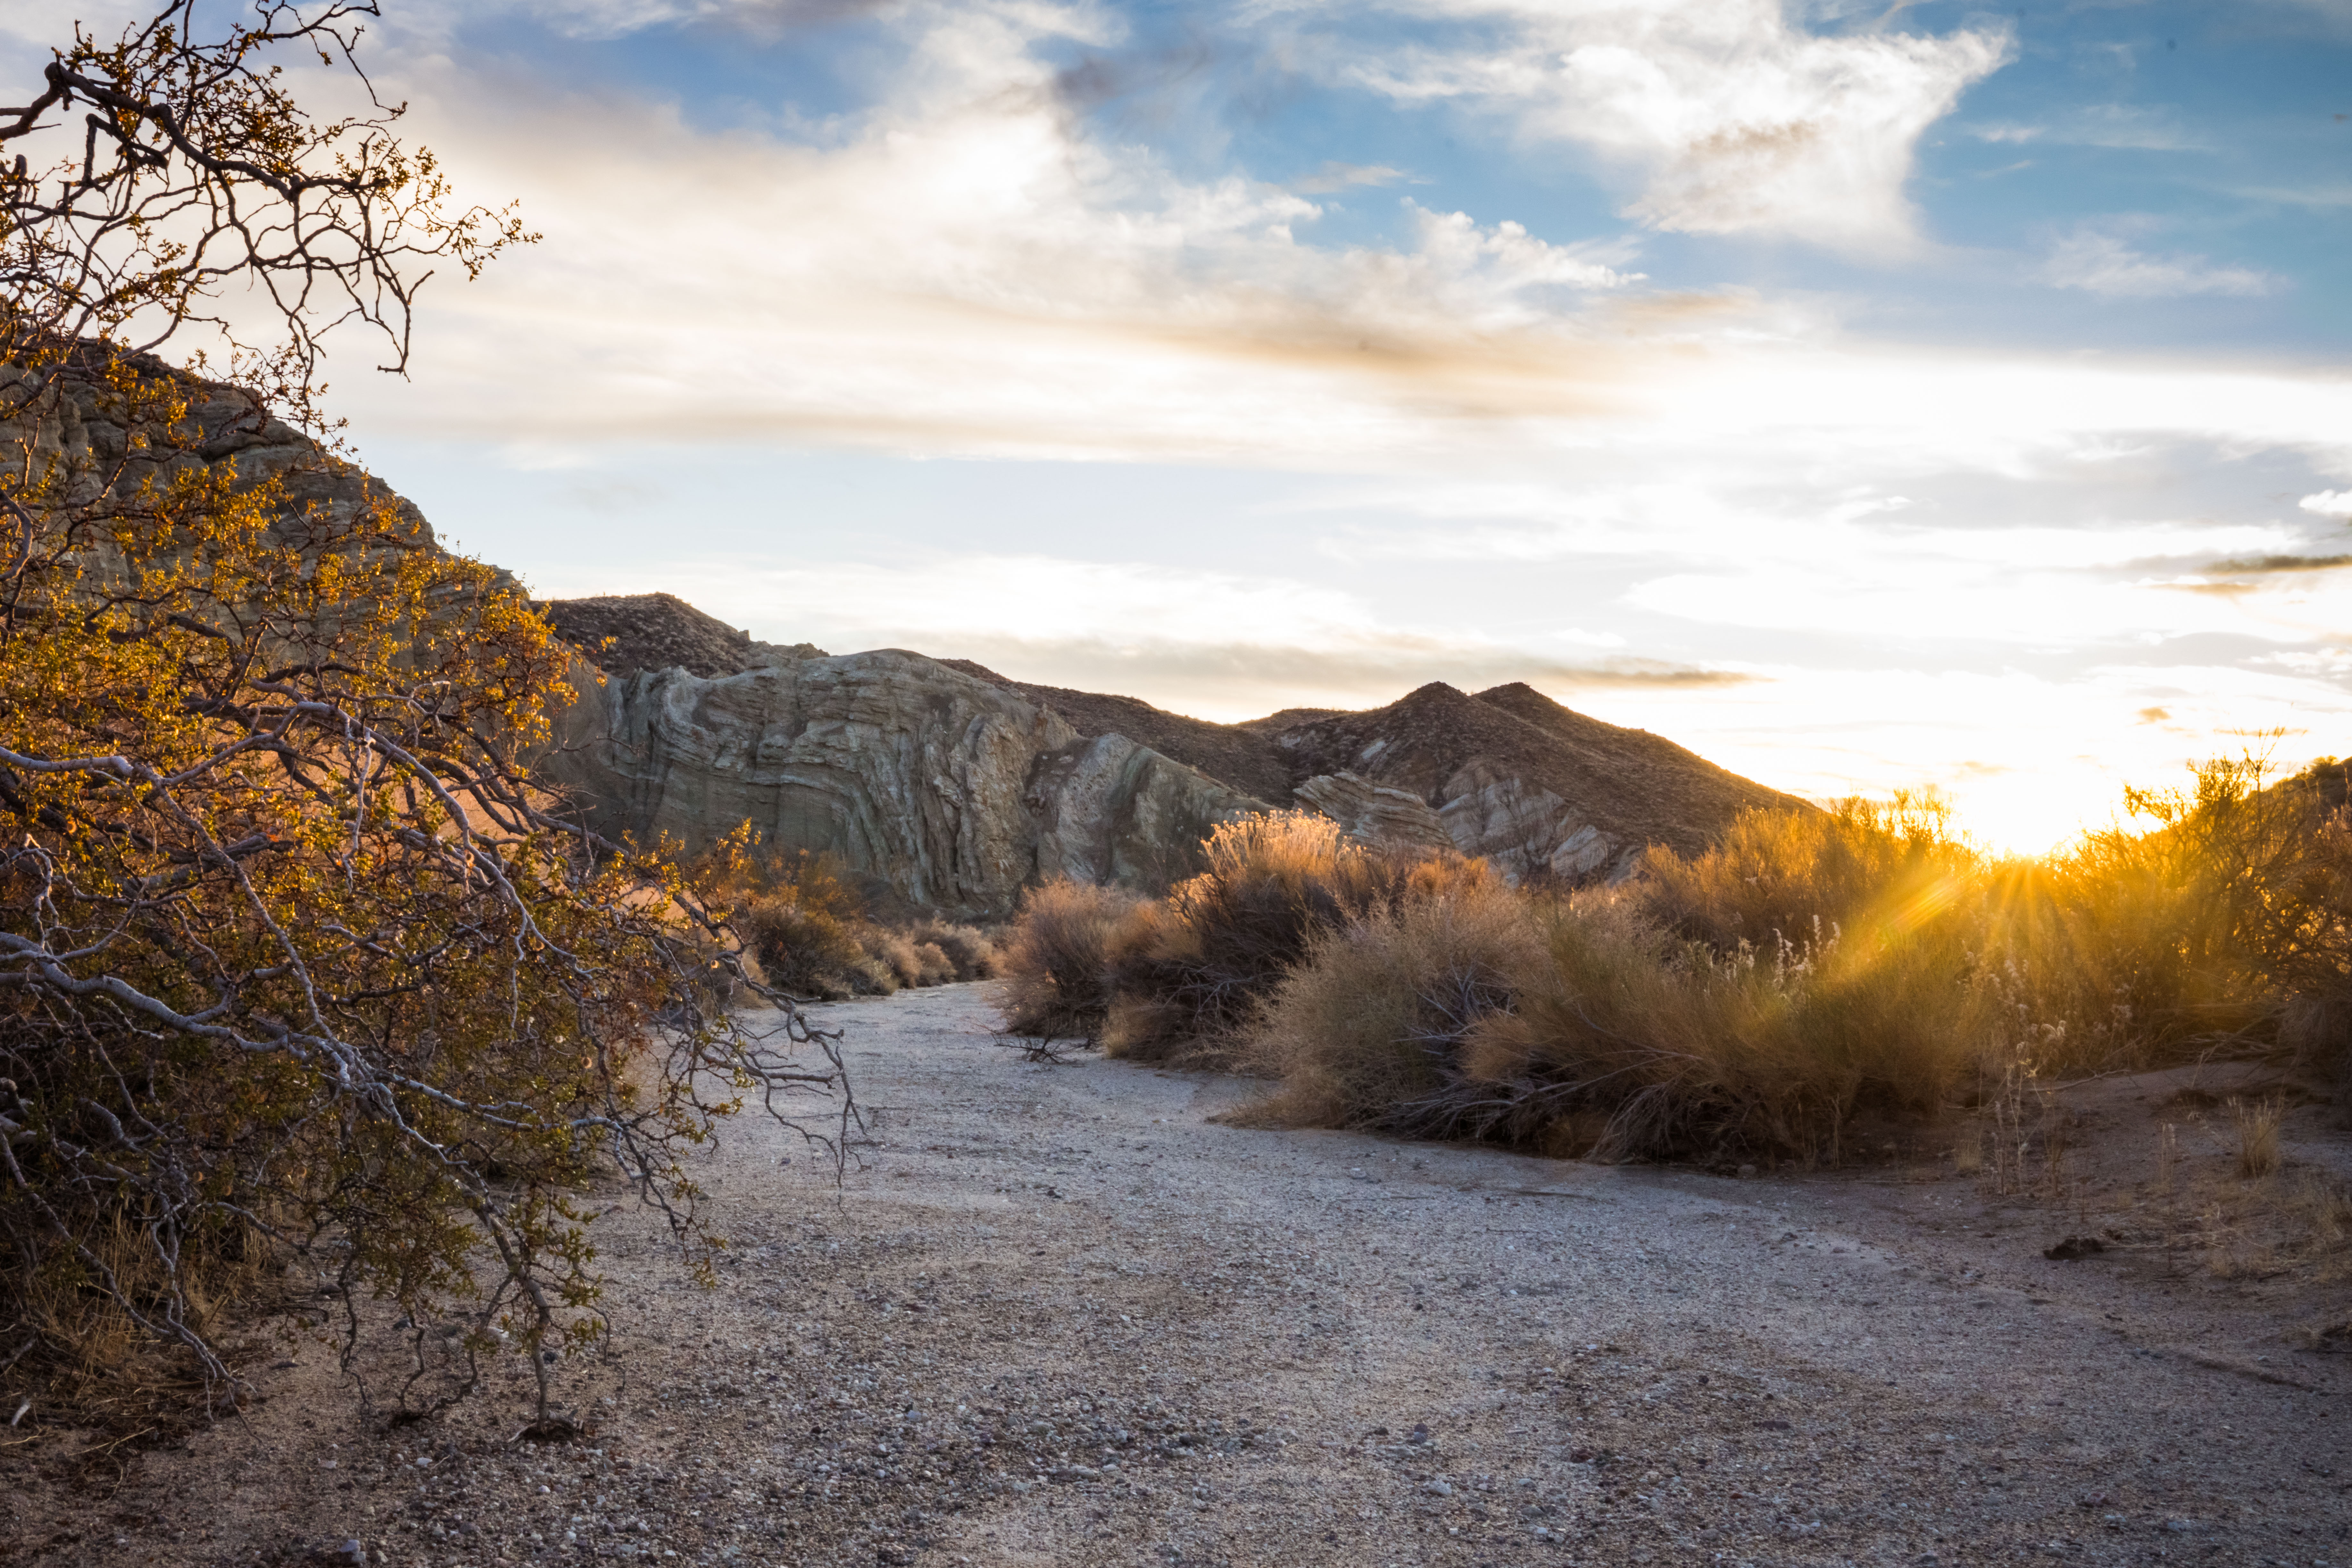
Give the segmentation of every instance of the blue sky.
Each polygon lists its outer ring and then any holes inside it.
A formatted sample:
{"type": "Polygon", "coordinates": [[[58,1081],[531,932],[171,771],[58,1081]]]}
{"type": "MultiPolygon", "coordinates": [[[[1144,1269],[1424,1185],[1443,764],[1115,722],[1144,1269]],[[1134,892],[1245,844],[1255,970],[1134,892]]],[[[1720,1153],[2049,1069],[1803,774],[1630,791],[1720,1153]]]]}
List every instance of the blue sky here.
{"type": "MultiPolygon", "coordinates": [[[[2316,563],[2351,550],[2352,0],[1959,5],[1711,0],[1066,5],[1046,0],[604,0],[589,5],[388,1],[369,58],[470,196],[518,199],[545,240],[472,283],[428,287],[411,382],[333,367],[363,457],[457,541],[553,595],[667,589],[774,640],[916,647],[1227,720],[1299,704],[1372,705],[1431,679],[1470,687],[1522,678],[1580,710],[1657,731],[1769,784],[1819,795],[1936,784],[1987,840],[2037,849],[2193,758],[2273,731],[2281,762],[2352,751],[2352,573],[2316,563]]],[[[0,23],[20,72],[59,7],[14,0],[0,23]]]]}

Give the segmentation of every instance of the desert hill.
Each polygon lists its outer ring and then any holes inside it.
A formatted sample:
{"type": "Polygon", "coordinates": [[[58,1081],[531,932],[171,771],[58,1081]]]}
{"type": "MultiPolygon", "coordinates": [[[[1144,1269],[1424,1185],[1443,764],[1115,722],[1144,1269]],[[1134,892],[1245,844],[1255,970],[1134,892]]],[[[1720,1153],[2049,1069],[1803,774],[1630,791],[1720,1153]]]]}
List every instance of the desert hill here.
{"type": "Polygon", "coordinates": [[[1384,708],[1296,723],[1274,737],[1290,756],[1301,795],[1316,795],[1315,775],[1356,779],[1420,797],[1464,852],[1489,855],[1522,876],[1542,870],[1572,881],[1603,870],[1619,871],[1646,845],[1658,842],[1686,855],[1700,852],[1745,809],[1807,807],[1807,803],[1731,773],[1661,737],[1579,714],[1518,682],[1473,695],[1433,682],[1384,708]]]}
{"type": "Polygon", "coordinates": [[[889,650],[834,660],[813,647],[767,646],[665,594],[546,604],[557,629],[616,678],[605,698],[612,747],[580,784],[605,790],[611,826],[697,840],[748,816],[782,841],[839,851],[862,870],[899,863],[908,898],[983,912],[1004,904],[1027,875],[1055,872],[1154,887],[1188,869],[1198,834],[1235,811],[1294,805],[1328,814],[1362,841],[1452,848],[1492,858],[1510,875],[1576,882],[1624,874],[1649,843],[1697,853],[1745,809],[1806,804],[1722,769],[1664,738],[1580,715],[1520,683],[1473,695],[1433,682],[1385,707],[1360,712],[1297,709],[1233,725],[1172,713],[1134,698],[1022,682],[972,661],[889,650]],[[881,823],[888,813],[939,825],[910,836],[881,823]],[[929,772],[908,773],[906,759],[930,757],[929,772]]]}

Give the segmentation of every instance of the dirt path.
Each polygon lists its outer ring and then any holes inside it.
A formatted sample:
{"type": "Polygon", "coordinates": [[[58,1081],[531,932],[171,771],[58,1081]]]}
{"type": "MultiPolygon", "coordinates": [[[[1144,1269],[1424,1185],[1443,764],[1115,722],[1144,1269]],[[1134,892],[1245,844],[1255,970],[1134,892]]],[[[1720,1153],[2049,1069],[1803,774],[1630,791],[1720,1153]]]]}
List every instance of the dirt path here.
{"type": "Polygon", "coordinates": [[[1243,1085],[1105,1062],[1034,1066],[991,1042],[981,989],[967,985],[832,1009],[879,1131],[845,1192],[789,1141],[744,1119],[700,1173],[735,1247],[716,1293],[687,1286],[640,1219],[609,1221],[618,1356],[566,1372],[597,1436],[579,1447],[512,1446],[520,1381],[446,1418],[383,1434],[360,1426],[317,1350],[261,1376],[269,1398],[252,1421],[136,1460],[102,1501],[88,1481],[74,1510],[36,1485],[14,1496],[16,1562],[164,1564],[290,1561],[353,1537],[374,1563],[1118,1564],[1948,1563],[2024,1560],[2352,1563],[2352,1438],[2340,1359],[2289,1350],[2270,1317],[2103,1262],[2045,1262],[2049,1221],[1988,1209],[1968,1184],[1780,1183],[1581,1165],[1339,1134],[1253,1132],[1204,1124],[1243,1085]]]}

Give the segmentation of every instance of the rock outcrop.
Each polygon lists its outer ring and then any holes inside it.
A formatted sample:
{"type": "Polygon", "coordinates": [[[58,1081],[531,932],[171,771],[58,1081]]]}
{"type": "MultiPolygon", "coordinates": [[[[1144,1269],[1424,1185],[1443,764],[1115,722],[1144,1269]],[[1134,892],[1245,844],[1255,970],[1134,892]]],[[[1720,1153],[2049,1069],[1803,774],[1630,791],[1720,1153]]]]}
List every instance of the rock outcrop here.
{"type": "Polygon", "coordinates": [[[558,634],[609,676],[625,677],[641,670],[679,668],[707,679],[730,675],[768,664],[826,656],[824,650],[807,643],[785,647],[761,642],[667,593],[545,601],[537,605],[558,634]]]}
{"type": "Polygon", "coordinates": [[[1457,847],[1444,820],[1418,794],[1375,784],[1352,772],[1317,775],[1299,784],[1294,793],[1297,802],[1336,820],[1349,837],[1363,844],[1391,847],[1451,849],[1457,847]]]}
{"type": "Polygon", "coordinates": [[[1202,868],[1201,846],[1220,822],[1272,807],[1118,733],[1086,739],[1038,761],[1024,795],[1040,827],[1036,861],[1040,875],[1160,890],[1202,868]]]}
{"type": "Polygon", "coordinates": [[[1170,713],[1136,699],[1018,682],[978,664],[891,652],[827,659],[810,647],[773,648],[662,595],[549,605],[558,626],[625,668],[672,651],[699,658],[703,675],[644,669],[606,688],[601,721],[611,739],[572,780],[595,796],[604,826],[698,842],[749,818],[771,843],[833,851],[912,901],[983,917],[1008,910],[1026,879],[1059,876],[1159,890],[1199,866],[1201,839],[1238,813],[1284,805],[1323,812],[1363,843],[1486,857],[1511,879],[1577,883],[1627,875],[1651,843],[1697,854],[1744,809],[1805,804],[1733,774],[1657,736],[1580,715],[1521,684],[1469,695],[1438,683],[1366,713],[1299,709],[1230,726],[1170,713]]]}
{"type": "Polygon", "coordinates": [[[1424,845],[1433,817],[1453,848],[1491,859],[1514,880],[1543,876],[1572,883],[1628,874],[1647,845],[1662,844],[1685,854],[1699,854],[1742,810],[1757,807],[1809,808],[1806,803],[1741,778],[1658,736],[1601,722],[1562,707],[1522,684],[1498,688],[1475,697],[1434,682],[1382,709],[1359,713],[1301,717],[1272,736],[1289,760],[1298,797],[1336,816],[1366,840],[1424,845]],[[1428,819],[1403,806],[1406,800],[1420,802],[1428,819]]]}
{"type": "Polygon", "coordinates": [[[748,820],[769,845],[835,853],[855,871],[881,878],[906,902],[973,920],[1008,915],[1024,884],[1060,874],[1159,889],[1199,866],[1199,844],[1219,820],[1266,806],[1122,737],[1081,738],[1060,716],[1000,687],[909,651],[884,650],[849,656],[790,658],[712,679],[677,668],[606,680],[572,718],[569,744],[546,759],[541,773],[573,794],[599,830],[646,839],[665,833],[691,851],[748,820]]]}
{"type": "Polygon", "coordinates": [[[972,661],[949,658],[942,663],[1018,694],[1033,703],[1052,708],[1084,736],[1123,735],[1241,793],[1265,801],[1286,801],[1296,781],[1286,755],[1260,723],[1223,724],[1166,711],[1133,697],[1087,692],[1013,680],[972,661]]]}

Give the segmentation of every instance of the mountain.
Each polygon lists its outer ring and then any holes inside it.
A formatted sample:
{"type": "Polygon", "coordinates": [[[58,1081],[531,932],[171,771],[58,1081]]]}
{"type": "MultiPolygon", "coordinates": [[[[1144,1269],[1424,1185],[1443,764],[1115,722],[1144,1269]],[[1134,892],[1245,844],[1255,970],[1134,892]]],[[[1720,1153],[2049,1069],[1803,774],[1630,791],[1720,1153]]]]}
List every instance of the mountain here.
{"type": "MultiPolygon", "coordinates": [[[[895,858],[910,898],[985,910],[1005,902],[1022,881],[1020,837],[998,808],[1016,793],[1035,832],[1033,869],[1158,887],[1197,862],[1186,839],[1237,811],[1284,805],[1324,812],[1362,841],[1484,855],[1514,878],[1577,882],[1626,876],[1650,843],[1697,854],[1748,808],[1811,809],[1805,802],[1727,772],[1664,738],[1580,715],[1518,682],[1473,695],[1433,682],[1385,707],[1360,712],[1299,709],[1232,725],[1167,712],[1138,699],[1020,682],[971,661],[885,650],[901,664],[865,699],[845,695],[871,677],[832,659],[814,689],[837,692],[813,710],[771,708],[739,685],[755,678],[781,690],[787,669],[805,665],[802,685],[819,674],[817,649],[771,647],[664,595],[545,605],[562,633],[635,674],[608,694],[608,731],[627,742],[607,755],[606,773],[631,776],[611,821],[641,834],[662,827],[691,841],[751,816],[787,841],[838,849],[864,870],[895,858]],[[943,807],[968,833],[989,837],[988,868],[954,868],[951,845],[837,828],[835,818],[878,822],[877,807],[821,800],[859,755],[875,762],[945,743],[926,713],[1022,731],[1020,776],[964,749],[956,766],[928,775],[933,793],[962,780],[943,807]],[[806,753],[763,786],[748,783],[778,748],[806,753]],[[806,739],[843,723],[864,726],[845,746],[806,739]],[[674,650],[678,667],[655,681],[650,661],[674,650]]],[[[923,793],[870,776],[859,787],[919,816],[923,793]]]]}
{"type": "Polygon", "coordinates": [[[1290,759],[1297,795],[1315,803],[1360,795],[1349,780],[1416,797],[1431,814],[1423,819],[1389,805],[1391,837],[1436,825],[1463,853],[1487,856],[1515,876],[1547,876],[1570,881],[1624,874],[1647,844],[1662,844],[1685,855],[1699,853],[1745,809],[1811,809],[1806,802],[1730,773],[1662,737],[1580,715],[1518,682],[1473,695],[1433,682],[1383,708],[1294,722],[1273,736],[1290,759]]]}

